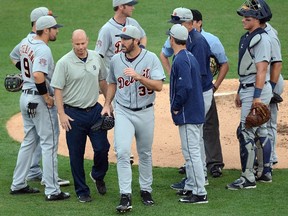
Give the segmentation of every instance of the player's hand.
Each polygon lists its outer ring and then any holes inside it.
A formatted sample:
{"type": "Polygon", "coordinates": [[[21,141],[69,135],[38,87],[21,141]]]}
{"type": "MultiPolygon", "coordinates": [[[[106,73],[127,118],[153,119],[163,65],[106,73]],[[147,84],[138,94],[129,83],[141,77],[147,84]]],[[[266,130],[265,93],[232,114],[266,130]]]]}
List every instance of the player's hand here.
{"type": "Polygon", "coordinates": [[[68,132],[68,131],[72,129],[70,122],[70,121],[74,121],[75,120],[71,118],[71,117],[64,113],[60,113],[62,114],[59,114],[59,118],[61,127],[66,131],[68,132]]]}
{"type": "Polygon", "coordinates": [[[52,108],[54,105],[54,98],[48,95],[49,96],[45,95],[47,96],[43,96],[46,104],[48,108],[52,108]]]}
{"type": "Polygon", "coordinates": [[[104,104],[103,108],[101,112],[101,115],[105,115],[112,116],[113,114],[112,115],[113,111],[113,107],[112,104],[104,104]]]}
{"type": "Polygon", "coordinates": [[[135,80],[139,80],[141,77],[142,76],[135,72],[136,71],[132,68],[125,68],[124,71],[124,75],[127,76],[134,78],[135,80]]]}
{"type": "Polygon", "coordinates": [[[257,103],[261,103],[262,102],[260,98],[254,98],[252,102],[252,106],[256,104],[257,103]]]}
{"type": "Polygon", "coordinates": [[[237,94],[235,99],[235,103],[236,107],[240,107],[239,108],[242,106],[240,98],[240,96],[241,95],[237,94]]]}

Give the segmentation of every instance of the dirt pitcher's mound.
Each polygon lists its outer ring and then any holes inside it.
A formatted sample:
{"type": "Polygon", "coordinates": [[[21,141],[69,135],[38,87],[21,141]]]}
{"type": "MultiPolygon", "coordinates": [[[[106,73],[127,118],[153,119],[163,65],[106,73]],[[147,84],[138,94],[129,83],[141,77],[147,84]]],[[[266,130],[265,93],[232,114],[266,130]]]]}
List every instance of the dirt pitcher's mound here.
{"type": "MultiPolygon", "coordinates": [[[[183,158],[180,146],[180,140],[177,127],[173,124],[169,109],[169,85],[166,84],[161,92],[157,93],[157,96],[155,104],[155,131],[153,147],[153,166],[176,167],[183,165],[183,158]]],[[[215,95],[220,123],[220,132],[223,156],[226,169],[235,168],[240,169],[239,145],[236,136],[236,130],[239,123],[240,115],[240,110],[235,107],[234,102],[235,94],[238,87],[238,80],[234,79],[224,80],[224,81],[215,95]]],[[[288,162],[287,139],[288,131],[288,116],[284,109],[288,107],[288,100],[287,91],[285,91],[282,96],[284,100],[283,102],[279,104],[278,123],[278,134],[277,151],[279,163],[274,168],[288,168],[288,162]]],[[[7,128],[9,135],[19,142],[21,142],[23,138],[23,126],[21,114],[19,113],[11,118],[7,123],[7,128]]],[[[68,155],[68,151],[65,138],[65,132],[61,129],[60,133],[59,148],[59,154],[67,156],[68,155]]],[[[115,155],[113,149],[113,129],[108,132],[109,139],[111,144],[111,148],[109,154],[109,160],[112,162],[116,162],[115,155]]],[[[89,140],[87,143],[85,158],[89,159],[93,159],[93,152],[89,140]]],[[[135,162],[136,164],[138,159],[134,140],[132,147],[132,151],[135,157],[135,162]]],[[[103,103],[103,98],[101,97],[99,102],[103,103]]],[[[287,81],[285,81],[287,87],[287,81]]]]}

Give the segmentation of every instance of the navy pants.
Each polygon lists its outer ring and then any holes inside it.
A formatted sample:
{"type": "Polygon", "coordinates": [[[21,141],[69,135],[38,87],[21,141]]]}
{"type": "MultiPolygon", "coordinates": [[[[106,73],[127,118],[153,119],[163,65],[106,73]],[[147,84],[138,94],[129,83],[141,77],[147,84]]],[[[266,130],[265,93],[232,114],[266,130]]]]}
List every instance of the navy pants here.
{"type": "Polygon", "coordinates": [[[107,138],[107,131],[105,130],[92,131],[91,128],[95,123],[101,116],[102,107],[98,102],[94,107],[87,109],[81,109],[68,106],[64,106],[66,114],[75,120],[70,122],[72,129],[66,133],[66,138],[69,151],[71,169],[74,181],[74,185],[77,196],[84,195],[90,195],[90,190],[86,183],[84,165],[84,156],[87,138],[89,137],[93,148],[94,154],[92,170],[92,176],[97,180],[103,180],[105,176],[108,169],[108,153],[110,146],[109,142],[107,138]]]}

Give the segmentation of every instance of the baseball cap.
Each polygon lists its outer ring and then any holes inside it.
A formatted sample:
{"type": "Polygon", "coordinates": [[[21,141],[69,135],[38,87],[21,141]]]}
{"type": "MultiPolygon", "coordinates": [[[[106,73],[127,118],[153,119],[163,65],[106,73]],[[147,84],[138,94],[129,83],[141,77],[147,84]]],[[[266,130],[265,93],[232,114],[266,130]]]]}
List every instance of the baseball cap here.
{"type": "Polygon", "coordinates": [[[117,37],[120,37],[126,39],[139,39],[140,41],[141,35],[140,31],[136,26],[130,25],[126,25],[126,26],[122,28],[122,33],[118,35],[114,35],[117,37]]]}
{"type": "Polygon", "coordinates": [[[180,24],[187,21],[191,21],[193,20],[193,16],[191,10],[186,8],[181,7],[179,8],[174,9],[173,13],[171,14],[171,18],[168,22],[176,24],[180,24]]]}
{"type": "Polygon", "coordinates": [[[36,22],[36,28],[37,32],[39,30],[44,30],[46,28],[58,28],[63,27],[63,25],[57,24],[57,23],[54,17],[49,15],[47,16],[43,16],[39,18],[36,22]]]}
{"type": "Polygon", "coordinates": [[[174,24],[171,29],[169,29],[166,33],[166,34],[171,36],[176,39],[183,41],[186,41],[188,38],[188,32],[187,28],[179,24],[174,24]]]}
{"type": "Polygon", "coordinates": [[[34,11],[33,9],[30,15],[30,19],[32,23],[33,22],[37,21],[40,17],[48,15],[53,16],[52,10],[51,12],[48,8],[44,7],[37,7],[39,8],[35,8],[34,11]]]}
{"type": "Polygon", "coordinates": [[[136,4],[139,3],[135,0],[113,0],[113,7],[116,7],[120,5],[127,5],[131,6],[136,4]]]}
{"type": "Polygon", "coordinates": [[[195,9],[191,9],[191,11],[193,15],[193,20],[198,21],[202,21],[202,16],[201,12],[195,9]]]}

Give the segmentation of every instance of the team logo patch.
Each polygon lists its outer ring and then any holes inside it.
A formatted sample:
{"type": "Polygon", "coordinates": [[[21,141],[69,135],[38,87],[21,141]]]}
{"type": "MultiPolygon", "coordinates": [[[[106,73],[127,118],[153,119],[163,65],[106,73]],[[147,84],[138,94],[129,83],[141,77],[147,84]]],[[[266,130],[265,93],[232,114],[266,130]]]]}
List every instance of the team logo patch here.
{"type": "Polygon", "coordinates": [[[101,47],[102,45],[102,41],[100,40],[98,40],[96,44],[97,47],[101,47]]]}
{"type": "Polygon", "coordinates": [[[46,66],[47,64],[47,60],[43,58],[42,57],[39,61],[39,64],[42,66],[46,66]]]}

